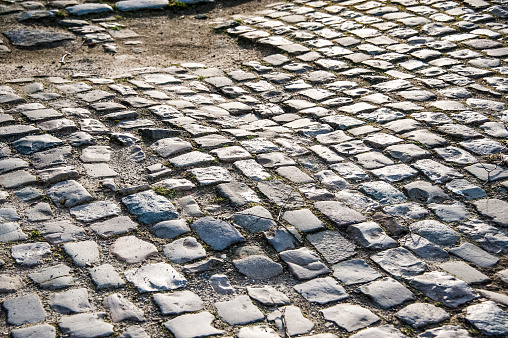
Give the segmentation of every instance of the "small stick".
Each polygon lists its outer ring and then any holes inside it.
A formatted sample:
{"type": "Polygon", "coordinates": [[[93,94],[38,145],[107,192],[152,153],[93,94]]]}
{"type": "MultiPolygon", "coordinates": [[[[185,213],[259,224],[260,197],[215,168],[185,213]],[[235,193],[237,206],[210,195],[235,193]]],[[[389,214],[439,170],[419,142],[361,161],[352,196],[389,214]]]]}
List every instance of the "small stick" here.
{"type": "Polygon", "coordinates": [[[65,58],[70,55],[72,54],[70,52],[66,52],[62,57],[61,62],[60,60],[60,64],[64,65],[66,62],[65,63],[65,58]]]}

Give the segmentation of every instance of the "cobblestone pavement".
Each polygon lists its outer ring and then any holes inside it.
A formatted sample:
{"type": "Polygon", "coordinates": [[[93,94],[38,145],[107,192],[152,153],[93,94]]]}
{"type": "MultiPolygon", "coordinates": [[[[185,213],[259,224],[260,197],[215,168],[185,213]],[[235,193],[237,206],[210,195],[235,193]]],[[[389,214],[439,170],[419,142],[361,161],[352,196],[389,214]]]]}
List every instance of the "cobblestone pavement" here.
{"type": "MultiPolygon", "coordinates": [[[[71,77],[25,77],[6,79],[0,87],[0,254],[1,335],[16,337],[162,337],[236,336],[241,338],[296,337],[459,337],[508,335],[507,257],[508,247],[508,173],[506,163],[508,68],[508,8],[505,0],[429,1],[302,1],[275,3],[251,16],[236,16],[215,26],[216,31],[273,47],[274,53],[260,60],[248,60],[236,70],[226,71],[191,61],[166,68],[140,68],[108,78],[78,72],[71,77]]],[[[80,18],[63,19],[69,29],[93,44],[134,37],[136,33],[109,21],[87,19],[88,14],[166,7],[167,0],[118,1],[114,9],[107,4],[58,1],[50,3],[80,18]]],[[[75,34],[60,31],[18,30],[6,32],[4,50],[48,40],[75,39],[75,34]]],[[[20,19],[56,17],[62,13],[37,2],[0,4],[0,14],[21,11],[20,19]]]]}

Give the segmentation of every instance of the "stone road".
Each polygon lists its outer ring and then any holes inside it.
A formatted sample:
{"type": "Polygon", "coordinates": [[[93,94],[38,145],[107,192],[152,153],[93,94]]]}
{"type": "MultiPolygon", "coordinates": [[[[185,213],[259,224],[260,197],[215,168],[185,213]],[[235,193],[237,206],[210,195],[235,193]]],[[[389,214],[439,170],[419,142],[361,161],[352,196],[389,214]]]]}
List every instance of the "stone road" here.
{"type": "MultiPolygon", "coordinates": [[[[114,335],[125,337],[202,337],[207,336],[264,337],[459,337],[508,335],[508,263],[508,171],[506,165],[508,69],[508,8],[505,0],[427,1],[408,0],[378,1],[353,0],[332,2],[299,0],[274,4],[252,16],[239,16],[215,26],[216,31],[273,47],[274,52],[261,60],[247,60],[238,70],[228,71],[191,62],[165,68],[140,68],[108,79],[80,72],[69,78],[22,76],[4,81],[0,88],[0,254],[1,334],[14,337],[98,337],[114,335]]],[[[113,10],[109,5],[95,3],[75,5],[73,1],[56,1],[74,16],[113,10]]],[[[111,42],[128,29],[95,31],[85,16],[67,23],[111,42]]],[[[119,1],[115,10],[133,10],[167,6],[167,0],[119,1]]],[[[42,36],[16,31],[4,33],[14,47],[40,40],[42,36]]],[[[20,16],[46,15],[53,10],[33,8],[20,16]]],[[[20,8],[16,3],[0,6],[1,13],[20,8]]],[[[59,37],[75,38],[72,33],[58,32],[59,37]]]]}

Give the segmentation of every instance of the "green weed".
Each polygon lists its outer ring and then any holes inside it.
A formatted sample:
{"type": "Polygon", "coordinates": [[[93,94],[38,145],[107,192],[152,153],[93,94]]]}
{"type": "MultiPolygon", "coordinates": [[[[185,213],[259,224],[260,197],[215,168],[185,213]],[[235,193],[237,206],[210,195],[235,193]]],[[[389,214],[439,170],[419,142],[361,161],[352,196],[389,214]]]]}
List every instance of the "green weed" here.
{"type": "Polygon", "coordinates": [[[175,197],[177,192],[174,190],[158,186],[154,187],[152,189],[155,193],[163,196],[169,199],[171,199],[175,197]]]}
{"type": "Polygon", "coordinates": [[[185,8],[187,7],[187,4],[183,2],[177,1],[170,1],[169,4],[170,7],[185,8]]]}
{"type": "Polygon", "coordinates": [[[42,237],[41,233],[37,230],[32,230],[29,236],[29,238],[34,239],[40,239],[38,238],[42,237]]]}

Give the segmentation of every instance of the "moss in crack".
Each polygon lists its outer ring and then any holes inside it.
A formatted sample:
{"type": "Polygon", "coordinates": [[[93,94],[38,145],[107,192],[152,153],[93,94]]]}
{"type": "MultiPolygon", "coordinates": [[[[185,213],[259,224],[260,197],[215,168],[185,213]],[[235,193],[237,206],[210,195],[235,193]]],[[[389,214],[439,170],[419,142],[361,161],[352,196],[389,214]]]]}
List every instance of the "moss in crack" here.
{"type": "Polygon", "coordinates": [[[152,188],[152,189],[155,193],[163,196],[169,199],[171,199],[175,197],[177,193],[175,190],[170,189],[159,186],[156,186],[152,188]]]}
{"type": "Polygon", "coordinates": [[[36,240],[38,240],[42,238],[42,237],[41,233],[37,230],[32,230],[29,236],[29,238],[36,240]]]}
{"type": "Polygon", "coordinates": [[[211,202],[219,204],[225,204],[229,202],[229,200],[227,198],[223,197],[218,197],[214,199],[211,202]]]}
{"type": "Polygon", "coordinates": [[[481,334],[480,330],[479,330],[475,328],[469,328],[468,331],[469,334],[474,337],[478,336],[482,335],[481,334]]]}
{"type": "Polygon", "coordinates": [[[401,332],[408,336],[415,336],[415,332],[414,329],[408,326],[407,326],[403,328],[402,327],[401,332]]]}
{"type": "Polygon", "coordinates": [[[170,1],[169,3],[169,7],[176,8],[186,8],[187,6],[187,4],[183,2],[179,1],[170,1]]]}

